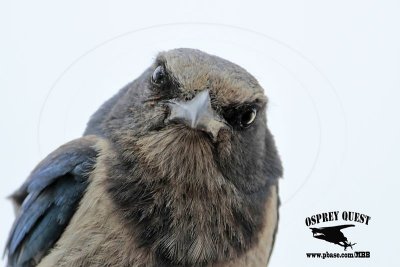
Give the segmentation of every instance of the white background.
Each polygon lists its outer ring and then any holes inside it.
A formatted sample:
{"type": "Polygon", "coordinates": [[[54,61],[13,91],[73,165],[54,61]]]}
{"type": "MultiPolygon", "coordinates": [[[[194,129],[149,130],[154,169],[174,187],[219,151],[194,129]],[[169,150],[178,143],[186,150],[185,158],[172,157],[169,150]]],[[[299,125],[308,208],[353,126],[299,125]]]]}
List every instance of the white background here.
{"type": "Polygon", "coordinates": [[[90,115],[103,102],[125,84],[137,77],[151,62],[158,51],[178,47],[193,47],[224,57],[241,65],[258,78],[270,100],[268,119],[284,163],[285,175],[281,182],[281,221],[276,244],[270,266],[397,266],[399,230],[398,223],[399,158],[400,38],[400,2],[395,1],[175,1],[83,1],[73,4],[69,1],[62,4],[52,1],[0,2],[0,126],[0,162],[1,170],[0,181],[0,249],[4,248],[5,241],[13,220],[11,204],[4,199],[20,185],[39,160],[63,143],[80,136],[90,115]],[[371,259],[346,259],[314,260],[306,258],[305,252],[343,252],[341,247],[313,238],[303,220],[316,213],[335,210],[361,212],[373,217],[368,226],[355,223],[357,227],[343,231],[350,241],[356,242],[355,251],[371,251],[371,259]]]}

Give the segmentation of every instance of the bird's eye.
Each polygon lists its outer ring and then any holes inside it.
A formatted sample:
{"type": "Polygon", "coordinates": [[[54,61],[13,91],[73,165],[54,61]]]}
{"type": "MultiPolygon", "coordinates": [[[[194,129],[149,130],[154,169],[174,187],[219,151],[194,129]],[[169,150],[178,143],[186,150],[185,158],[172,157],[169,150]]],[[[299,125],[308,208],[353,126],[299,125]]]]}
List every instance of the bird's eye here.
{"type": "Polygon", "coordinates": [[[151,78],[152,83],[158,86],[164,85],[165,84],[167,80],[167,76],[164,67],[160,65],[154,71],[151,78]]]}
{"type": "Polygon", "coordinates": [[[255,120],[257,114],[257,110],[254,108],[252,108],[247,110],[241,115],[240,124],[241,126],[245,128],[251,125],[255,120]]]}

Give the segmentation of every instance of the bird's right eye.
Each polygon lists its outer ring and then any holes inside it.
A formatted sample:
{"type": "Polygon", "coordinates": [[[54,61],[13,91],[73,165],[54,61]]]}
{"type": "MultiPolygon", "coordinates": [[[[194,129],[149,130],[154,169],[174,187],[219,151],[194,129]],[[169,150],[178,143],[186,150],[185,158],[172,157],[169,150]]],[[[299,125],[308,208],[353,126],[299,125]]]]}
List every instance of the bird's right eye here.
{"type": "Polygon", "coordinates": [[[240,122],[240,126],[244,128],[246,128],[250,126],[255,120],[257,115],[257,111],[255,108],[251,108],[247,110],[241,115],[240,122]]]}
{"type": "Polygon", "coordinates": [[[258,109],[256,105],[249,103],[251,104],[247,104],[240,106],[235,106],[226,108],[225,107],[223,116],[228,123],[235,128],[243,130],[249,127],[255,122],[257,115],[257,111],[258,109]]]}
{"type": "Polygon", "coordinates": [[[152,83],[157,86],[161,86],[165,84],[167,81],[167,77],[164,66],[159,65],[154,71],[151,78],[152,83]]]}

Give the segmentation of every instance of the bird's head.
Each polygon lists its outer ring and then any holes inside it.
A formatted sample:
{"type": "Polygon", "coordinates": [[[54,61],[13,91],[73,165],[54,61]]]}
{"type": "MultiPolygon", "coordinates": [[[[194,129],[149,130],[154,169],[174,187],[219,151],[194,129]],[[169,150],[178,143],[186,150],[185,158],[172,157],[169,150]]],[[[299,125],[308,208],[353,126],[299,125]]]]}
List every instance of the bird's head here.
{"type": "Polygon", "coordinates": [[[159,53],[153,64],[136,80],[130,86],[126,94],[115,107],[108,125],[111,137],[120,147],[126,159],[138,158],[152,168],[177,179],[185,174],[185,166],[191,172],[198,171],[203,173],[219,171],[227,179],[243,190],[252,191],[261,187],[271,177],[281,176],[281,166],[272,136],[267,128],[266,117],[267,98],[263,89],[254,77],[241,67],[224,59],[193,49],[176,49],[159,53]]]}
{"type": "Polygon", "coordinates": [[[128,86],[123,96],[118,100],[105,124],[104,130],[118,151],[122,164],[115,166],[110,190],[119,206],[128,211],[124,216],[144,229],[143,244],[151,246],[171,262],[192,264],[235,254],[250,246],[263,224],[264,205],[269,185],[275,184],[282,171],[280,160],[266,122],[267,99],[262,88],[254,77],[237,65],[221,58],[193,49],[176,49],[159,54],[152,65],[141,76],[128,86]],[[114,174],[119,167],[119,175],[114,174]]]}

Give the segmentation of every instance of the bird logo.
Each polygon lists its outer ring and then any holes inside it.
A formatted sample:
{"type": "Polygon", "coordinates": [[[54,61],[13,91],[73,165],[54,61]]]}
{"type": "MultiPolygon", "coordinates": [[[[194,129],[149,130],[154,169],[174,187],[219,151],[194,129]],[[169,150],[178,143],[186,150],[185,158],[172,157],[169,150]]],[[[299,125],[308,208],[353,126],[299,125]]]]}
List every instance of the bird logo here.
{"type": "Polygon", "coordinates": [[[325,240],[325,241],[336,244],[345,248],[343,249],[346,251],[349,246],[352,250],[354,245],[356,245],[356,243],[351,243],[344,235],[341,231],[342,229],[350,227],[354,227],[356,225],[350,224],[345,224],[347,225],[342,225],[327,227],[314,228],[310,227],[311,230],[314,238],[325,240]]]}

